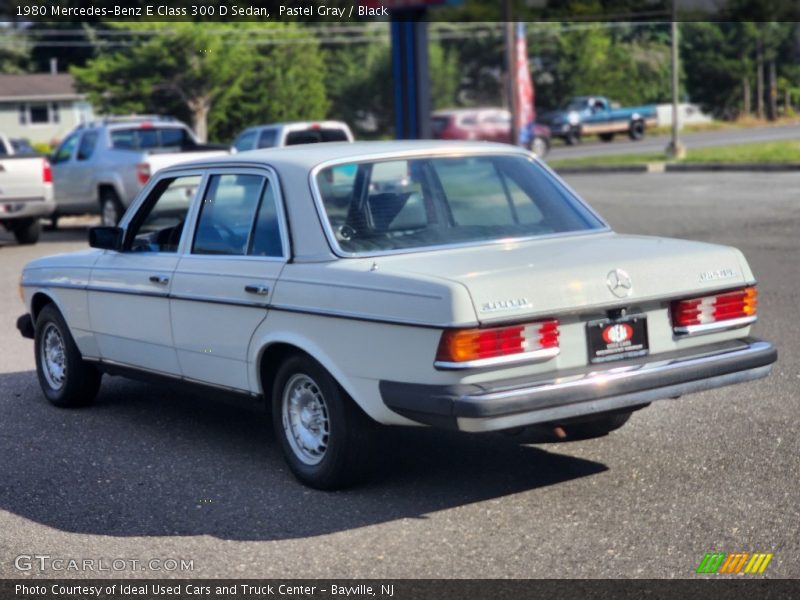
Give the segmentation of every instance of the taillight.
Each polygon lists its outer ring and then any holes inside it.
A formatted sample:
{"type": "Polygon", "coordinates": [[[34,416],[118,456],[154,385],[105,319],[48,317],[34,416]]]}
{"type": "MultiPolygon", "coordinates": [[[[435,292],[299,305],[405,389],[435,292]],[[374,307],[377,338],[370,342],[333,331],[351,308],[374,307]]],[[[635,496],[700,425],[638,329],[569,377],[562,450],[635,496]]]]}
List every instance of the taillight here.
{"type": "Polygon", "coordinates": [[[139,163],[136,168],[137,176],[138,181],[142,184],[145,184],[149,179],[151,174],[150,167],[149,163],[139,163]]]}
{"type": "Polygon", "coordinates": [[[555,319],[544,321],[503,327],[447,330],[443,332],[437,352],[435,366],[442,368],[465,368],[475,366],[482,366],[519,360],[554,357],[559,351],[559,323],[555,319]]]}
{"type": "Polygon", "coordinates": [[[671,311],[674,331],[682,334],[696,333],[717,330],[739,325],[743,326],[756,320],[757,306],[757,291],[755,287],[747,287],[742,289],[713,295],[677,301],[672,303],[671,311]]]}
{"type": "Polygon", "coordinates": [[[50,163],[47,159],[43,159],[43,164],[42,179],[43,183],[52,183],[53,180],[52,175],[52,171],[50,163]]]}

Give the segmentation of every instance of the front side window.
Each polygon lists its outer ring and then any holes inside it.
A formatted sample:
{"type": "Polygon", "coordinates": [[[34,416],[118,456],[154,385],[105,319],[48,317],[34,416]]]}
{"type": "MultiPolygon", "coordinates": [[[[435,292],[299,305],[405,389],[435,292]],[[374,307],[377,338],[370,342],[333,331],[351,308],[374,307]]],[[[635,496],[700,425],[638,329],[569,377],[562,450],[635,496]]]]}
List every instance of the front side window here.
{"type": "Polygon", "coordinates": [[[253,149],[253,146],[257,133],[256,131],[250,131],[242,134],[234,141],[233,146],[236,151],[240,152],[249,150],[253,149]]]}
{"type": "Polygon", "coordinates": [[[267,181],[263,176],[244,174],[222,174],[211,176],[201,207],[192,252],[196,254],[231,255],[247,255],[255,213],[267,181]]]}
{"type": "Polygon", "coordinates": [[[59,147],[53,157],[53,163],[67,162],[71,158],[78,141],[78,134],[72,134],[66,138],[59,147]]]}
{"type": "Polygon", "coordinates": [[[324,210],[336,243],[342,251],[354,254],[412,249],[463,243],[477,243],[601,229],[606,225],[545,169],[521,155],[476,155],[463,157],[423,157],[406,160],[364,162],[330,167],[319,171],[316,181],[324,210]]]}
{"type": "Polygon", "coordinates": [[[133,220],[127,236],[127,249],[136,252],[177,252],[189,207],[201,180],[201,175],[189,175],[162,179],[157,183],[133,220]]]}

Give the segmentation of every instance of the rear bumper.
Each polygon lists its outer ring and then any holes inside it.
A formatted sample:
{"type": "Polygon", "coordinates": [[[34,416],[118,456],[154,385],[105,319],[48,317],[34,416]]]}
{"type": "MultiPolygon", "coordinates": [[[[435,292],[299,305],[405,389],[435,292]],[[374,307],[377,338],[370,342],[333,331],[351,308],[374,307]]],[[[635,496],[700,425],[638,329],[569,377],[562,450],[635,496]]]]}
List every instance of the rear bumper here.
{"type": "Polygon", "coordinates": [[[44,198],[31,198],[9,199],[0,197],[0,221],[7,221],[20,219],[48,217],[55,211],[56,206],[54,201],[44,198]]]}
{"type": "Polygon", "coordinates": [[[772,344],[752,337],[704,347],[646,357],[612,365],[595,366],[549,374],[538,379],[498,381],[488,385],[428,385],[381,381],[380,390],[384,403],[395,412],[421,423],[472,432],[500,430],[547,422],[553,422],[646,404],[653,401],[766,377],[777,359],[777,352],[772,344]]]}
{"type": "Polygon", "coordinates": [[[30,314],[26,313],[18,318],[16,324],[17,328],[22,336],[29,339],[34,339],[34,326],[32,318],[30,314]]]}

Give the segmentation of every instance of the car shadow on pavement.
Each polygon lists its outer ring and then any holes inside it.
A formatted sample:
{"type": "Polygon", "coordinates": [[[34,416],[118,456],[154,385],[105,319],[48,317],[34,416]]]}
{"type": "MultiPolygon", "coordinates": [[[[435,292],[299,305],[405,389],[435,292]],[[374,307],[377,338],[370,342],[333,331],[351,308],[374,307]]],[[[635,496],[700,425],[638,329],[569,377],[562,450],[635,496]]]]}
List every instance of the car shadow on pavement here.
{"type": "Polygon", "coordinates": [[[41,394],[34,371],[0,374],[0,482],[0,509],[62,531],[115,536],[187,536],[206,535],[235,540],[278,540],[321,535],[406,518],[425,518],[428,513],[540,488],[604,472],[606,465],[516,443],[501,436],[478,436],[416,428],[387,428],[382,438],[377,470],[364,484],[344,492],[319,492],[298,484],[285,467],[264,411],[247,400],[216,399],[106,376],[95,406],[68,411],[50,406],[41,394]]]}

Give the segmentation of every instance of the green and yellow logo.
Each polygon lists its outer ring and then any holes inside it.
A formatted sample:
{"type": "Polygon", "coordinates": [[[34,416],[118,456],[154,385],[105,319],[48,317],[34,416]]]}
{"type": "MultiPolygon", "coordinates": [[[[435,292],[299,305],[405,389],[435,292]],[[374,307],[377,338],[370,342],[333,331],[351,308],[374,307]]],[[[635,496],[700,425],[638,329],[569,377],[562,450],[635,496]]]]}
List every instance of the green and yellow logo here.
{"type": "Polygon", "coordinates": [[[763,574],[773,557],[773,553],[748,553],[744,552],[736,553],[729,553],[718,552],[714,553],[706,553],[696,571],[699,574],[763,574]]]}

